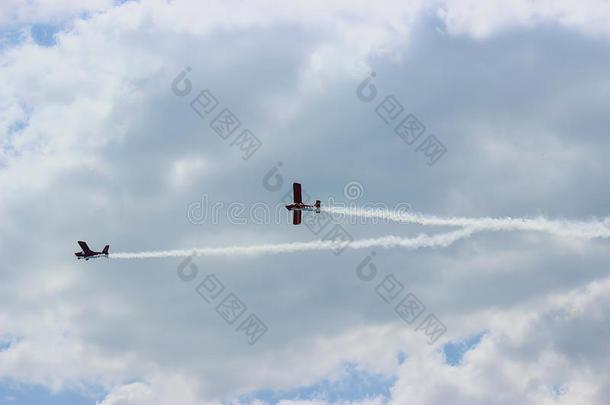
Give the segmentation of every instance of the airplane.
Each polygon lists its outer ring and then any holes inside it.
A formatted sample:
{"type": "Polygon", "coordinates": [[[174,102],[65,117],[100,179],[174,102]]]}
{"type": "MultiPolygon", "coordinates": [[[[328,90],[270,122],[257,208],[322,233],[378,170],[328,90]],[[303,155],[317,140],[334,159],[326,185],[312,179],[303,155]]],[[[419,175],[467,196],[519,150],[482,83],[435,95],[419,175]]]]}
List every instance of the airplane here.
{"type": "Polygon", "coordinates": [[[293,183],[293,195],[294,203],[286,206],[289,211],[293,211],[293,225],[297,225],[301,223],[302,211],[310,211],[320,213],[320,209],[321,201],[317,199],[315,205],[307,205],[302,202],[301,183],[293,183]]]}
{"type": "Polygon", "coordinates": [[[81,241],[76,242],[81,246],[82,252],[76,252],[75,255],[79,260],[82,259],[88,260],[91,258],[108,257],[109,245],[106,245],[101,252],[97,252],[90,250],[85,241],[81,241]]]}

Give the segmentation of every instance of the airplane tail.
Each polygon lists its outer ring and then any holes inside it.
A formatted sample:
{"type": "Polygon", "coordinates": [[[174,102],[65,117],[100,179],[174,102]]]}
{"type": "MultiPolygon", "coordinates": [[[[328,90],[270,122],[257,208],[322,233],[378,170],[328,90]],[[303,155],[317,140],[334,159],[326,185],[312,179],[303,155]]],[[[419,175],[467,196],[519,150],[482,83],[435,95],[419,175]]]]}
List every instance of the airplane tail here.
{"type": "Polygon", "coordinates": [[[108,254],[109,252],[109,245],[106,245],[102,251],[103,254],[108,254]]]}
{"type": "Polygon", "coordinates": [[[320,213],[321,202],[320,200],[316,200],[316,202],[314,206],[316,208],[316,212],[319,213],[320,213]]]}

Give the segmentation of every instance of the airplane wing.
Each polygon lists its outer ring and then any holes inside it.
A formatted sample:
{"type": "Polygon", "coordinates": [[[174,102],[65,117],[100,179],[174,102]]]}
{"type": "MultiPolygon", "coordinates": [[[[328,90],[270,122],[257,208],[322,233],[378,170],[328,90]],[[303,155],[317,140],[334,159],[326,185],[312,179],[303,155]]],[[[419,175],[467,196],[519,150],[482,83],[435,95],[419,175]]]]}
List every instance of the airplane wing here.
{"type": "Polygon", "coordinates": [[[302,203],[302,197],[301,188],[301,184],[299,183],[293,183],[293,189],[294,203],[302,203]]]}
{"type": "Polygon", "coordinates": [[[88,247],[86,243],[87,242],[82,241],[78,241],[78,243],[80,246],[84,254],[89,254],[93,253],[88,247]]]}
{"type": "Polygon", "coordinates": [[[302,213],[300,210],[297,210],[293,211],[293,225],[297,225],[301,223],[301,219],[302,213]]]}

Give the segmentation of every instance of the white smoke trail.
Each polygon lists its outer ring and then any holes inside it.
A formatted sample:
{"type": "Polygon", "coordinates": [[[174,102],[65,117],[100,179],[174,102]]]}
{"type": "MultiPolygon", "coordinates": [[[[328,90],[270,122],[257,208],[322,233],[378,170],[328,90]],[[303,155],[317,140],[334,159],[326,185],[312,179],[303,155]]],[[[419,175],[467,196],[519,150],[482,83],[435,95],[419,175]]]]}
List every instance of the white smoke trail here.
{"type": "Polygon", "coordinates": [[[587,239],[596,238],[610,238],[610,217],[603,220],[579,221],[557,220],[550,220],[543,217],[527,218],[513,218],[509,217],[499,218],[483,217],[477,218],[428,216],[421,214],[396,212],[380,209],[365,209],[334,207],[324,207],[320,210],[330,214],[369,218],[386,219],[397,222],[420,224],[421,225],[474,227],[480,230],[490,230],[494,231],[503,230],[509,231],[514,230],[535,231],[544,232],[558,236],[583,238],[587,239]]]}
{"type": "Polygon", "coordinates": [[[209,248],[201,248],[180,250],[158,251],[127,253],[111,253],[108,257],[118,259],[134,259],[155,258],[197,256],[225,256],[271,254],[318,250],[331,250],[344,248],[353,249],[358,249],[378,247],[384,248],[401,247],[411,249],[415,249],[423,247],[446,247],[460,239],[466,238],[480,230],[475,227],[468,227],[455,231],[433,235],[421,234],[412,238],[406,238],[395,236],[388,236],[376,238],[356,240],[350,242],[328,241],[295,242],[289,243],[209,248]]]}
{"type": "Polygon", "coordinates": [[[602,221],[598,220],[582,221],[550,220],[543,217],[529,218],[498,218],[482,217],[478,218],[425,216],[421,214],[403,213],[381,210],[354,209],[335,207],[325,207],[320,210],[325,213],[368,218],[387,219],[398,222],[437,226],[458,226],[462,228],[455,231],[433,235],[421,234],[413,238],[390,236],[352,241],[319,241],[222,247],[161,251],[111,253],[108,257],[118,259],[133,259],[196,256],[224,256],[273,254],[319,250],[330,250],[346,248],[357,249],[379,247],[384,248],[401,247],[409,249],[415,249],[423,247],[446,247],[458,240],[468,237],[474,233],[483,231],[514,230],[537,231],[565,237],[590,238],[610,238],[610,216],[602,221]]]}

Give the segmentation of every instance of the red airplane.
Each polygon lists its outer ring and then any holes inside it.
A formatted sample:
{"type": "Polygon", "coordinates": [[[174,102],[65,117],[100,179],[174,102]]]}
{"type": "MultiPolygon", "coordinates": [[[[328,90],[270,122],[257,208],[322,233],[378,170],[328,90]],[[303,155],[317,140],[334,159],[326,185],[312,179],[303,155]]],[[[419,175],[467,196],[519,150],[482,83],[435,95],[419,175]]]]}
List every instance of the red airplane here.
{"type": "Polygon", "coordinates": [[[82,252],[76,252],[75,255],[78,259],[83,259],[88,260],[91,258],[108,257],[109,245],[106,245],[101,252],[97,252],[90,250],[85,241],[81,241],[76,242],[81,246],[82,252]]]}
{"type": "Polygon", "coordinates": [[[293,183],[293,195],[294,203],[286,206],[289,211],[293,211],[293,224],[296,225],[300,224],[301,222],[302,211],[310,211],[320,213],[320,209],[321,201],[317,199],[315,205],[307,205],[302,202],[301,183],[293,183]]]}

